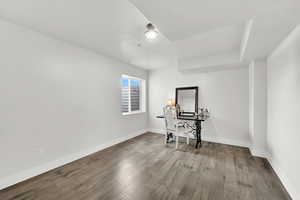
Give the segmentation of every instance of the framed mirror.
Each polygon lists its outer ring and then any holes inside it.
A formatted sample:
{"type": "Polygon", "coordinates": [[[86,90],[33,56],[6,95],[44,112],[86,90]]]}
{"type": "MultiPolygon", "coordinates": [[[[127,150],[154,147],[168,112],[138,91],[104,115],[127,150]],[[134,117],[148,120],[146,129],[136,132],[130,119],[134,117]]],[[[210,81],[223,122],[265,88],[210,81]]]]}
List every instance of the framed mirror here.
{"type": "Polygon", "coordinates": [[[198,110],[198,87],[182,87],[180,88],[176,88],[176,92],[175,103],[178,107],[179,105],[179,115],[184,116],[193,116],[197,114],[198,110]]]}

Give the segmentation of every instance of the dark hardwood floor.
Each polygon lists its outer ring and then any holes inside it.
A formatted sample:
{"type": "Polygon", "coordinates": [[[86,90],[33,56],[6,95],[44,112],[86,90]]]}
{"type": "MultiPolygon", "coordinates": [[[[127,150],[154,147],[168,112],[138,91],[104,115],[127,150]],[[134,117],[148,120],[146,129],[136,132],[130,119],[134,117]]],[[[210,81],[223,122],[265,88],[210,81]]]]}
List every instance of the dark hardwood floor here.
{"type": "Polygon", "coordinates": [[[163,145],[163,135],[147,133],[140,136],[91,155],[23,182],[0,191],[0,200],[28,200],[32,199],[45,200],[104,200],[108,199],[119,200],[157,200],[161,199],[200,200],[283,200],[290,199],[266,160],[251,156],[248,149],[226,145],[204,142],[202,149],[194,149],[193,142],[189,146],[181,143],[179,149],[175,151],[174,144],[163,145]]]}

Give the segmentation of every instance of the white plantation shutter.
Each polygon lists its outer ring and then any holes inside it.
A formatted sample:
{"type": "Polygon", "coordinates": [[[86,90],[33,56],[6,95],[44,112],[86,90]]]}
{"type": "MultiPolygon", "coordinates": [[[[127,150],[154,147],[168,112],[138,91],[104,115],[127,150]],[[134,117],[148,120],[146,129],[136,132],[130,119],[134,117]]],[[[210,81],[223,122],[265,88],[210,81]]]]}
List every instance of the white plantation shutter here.
{"type": "Polygon", "coordinates": [[[140,109],[140,82],[135,80],[130,80],[130,99],[131,107],[131,111],[139,111],[140,109]]]}
{"type": "Polygon", "coordinates": [[[121,103],[121,107],[122,113],[127,113],[141,111],[141,97],[142,91],[141,93],[142,87],[142,81],[137,79],[131,78],[124,76],[122,76],[122,80],[121,103]]]}
{"type": "Polygon", "coordinates": [[[129,80],[127,79],[122,78],[122,84],[121,101],[121,107],[122,113],[130,112],[129,111],[129,84],[129,80]]]}

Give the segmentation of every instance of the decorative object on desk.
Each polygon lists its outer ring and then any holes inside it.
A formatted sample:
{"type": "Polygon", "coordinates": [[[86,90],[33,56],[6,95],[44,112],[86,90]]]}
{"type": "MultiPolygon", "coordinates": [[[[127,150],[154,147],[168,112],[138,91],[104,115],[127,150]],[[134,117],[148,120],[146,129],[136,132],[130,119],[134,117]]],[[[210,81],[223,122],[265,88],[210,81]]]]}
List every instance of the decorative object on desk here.
{"type": "Polygon", "coordinates": [[[209,118],[208,117],[210,116],[210,112],[209,112],[208,108],[202,108],[204,107],[198,109],[198,116],[203,117],[209,118]]]}
{"type": "Polygon", "coordinates": [[[179,112],[179,116],[193,116],[197,115],[198,109],[198,87],[183,87],[179,88],[176,88],[176,93],[175,104],[179,106],[180,110],[179,112]]]}
{"type": "Polygon", "coordinates": [[[173,99],[169,99],[167,103],[168,106],[175,106],[176,104],[175,105],[175,100],[173,99]]]}

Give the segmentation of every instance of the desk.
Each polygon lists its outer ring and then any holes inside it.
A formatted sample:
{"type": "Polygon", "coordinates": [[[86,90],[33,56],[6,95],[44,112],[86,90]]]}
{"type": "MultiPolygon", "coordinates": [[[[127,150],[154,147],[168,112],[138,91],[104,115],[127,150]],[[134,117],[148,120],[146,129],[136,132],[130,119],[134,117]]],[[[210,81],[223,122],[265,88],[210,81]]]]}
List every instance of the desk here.
{"type": "MultiPolygon", "coordinates": [[[[198,116],[178,116],[177,118],[178,120],[187,121],[194,121],[195,123],[195,130],[192,126],[191,128],[196,132],[196,144],[195,148],[199,148],[198,147],[200,143],[200,148],[202,145],[201,133],[202,127],[202,122],[203,122],[208,119],[208,117],[198,116]]],[[[163,119],[165,117],[162,115],[156,117],[159,118],[163,119]]]]}

